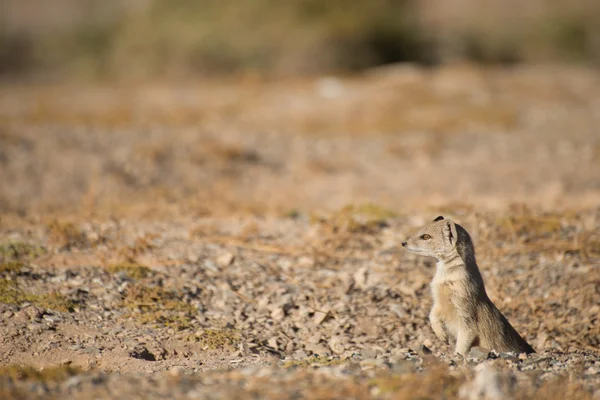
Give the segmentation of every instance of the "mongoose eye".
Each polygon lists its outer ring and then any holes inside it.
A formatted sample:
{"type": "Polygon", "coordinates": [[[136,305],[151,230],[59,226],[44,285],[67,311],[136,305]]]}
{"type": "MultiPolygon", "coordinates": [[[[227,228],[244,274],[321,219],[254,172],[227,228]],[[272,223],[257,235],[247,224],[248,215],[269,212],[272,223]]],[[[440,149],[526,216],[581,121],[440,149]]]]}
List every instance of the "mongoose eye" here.
{"type": "Polygon", "coordinates": [[[421,237],[421,239],[426,240],[427,240],[431,239],[431,235],[427,234],[423,234],[421,237]]]}

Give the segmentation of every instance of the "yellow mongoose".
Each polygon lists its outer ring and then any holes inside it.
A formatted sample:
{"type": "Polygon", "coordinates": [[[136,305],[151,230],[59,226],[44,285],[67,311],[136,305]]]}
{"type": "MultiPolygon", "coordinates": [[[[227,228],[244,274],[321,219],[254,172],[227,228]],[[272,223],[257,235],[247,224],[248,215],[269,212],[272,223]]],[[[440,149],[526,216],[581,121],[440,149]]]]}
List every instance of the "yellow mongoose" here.
{"type": "Polygon", "coordinates": [[[403,247],[416,254],[437,258],[436,272],[431,284],[433,299],[433,306],[429,316],[431,325],[436,336],[448,345],[450,340],[456,343],[456,352],[466,356],[473,345],[501,352],[534,353],[535,351],[516,331],[489,298],[486,293],[483,280],[476,262],[473,243],[466,230],[451,220],[439,216],[430,224],[421,229],[418,233],[402,243],[403,247]]]}

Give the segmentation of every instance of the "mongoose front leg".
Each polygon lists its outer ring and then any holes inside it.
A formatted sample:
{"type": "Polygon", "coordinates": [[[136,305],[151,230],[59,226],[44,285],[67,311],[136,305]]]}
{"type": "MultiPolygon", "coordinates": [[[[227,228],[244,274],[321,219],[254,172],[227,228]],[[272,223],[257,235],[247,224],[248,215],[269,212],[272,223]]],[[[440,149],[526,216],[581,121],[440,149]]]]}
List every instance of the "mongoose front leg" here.
{"type": "Polygon", "coordinates": [[[431,311],[429,317],[430,323],[435,334],[440,340],[449,345],[447,334],[445,330],[444,326],[442,322],[438,317],[438,313],[435,307],[431,311]]]}
{"type": "Polygon", "coordinates": [[[455,352],[463,356],[467,356],[477,336],[476,333],[462,327],[459,331],[457,337],[456,347],[455,352]]]}

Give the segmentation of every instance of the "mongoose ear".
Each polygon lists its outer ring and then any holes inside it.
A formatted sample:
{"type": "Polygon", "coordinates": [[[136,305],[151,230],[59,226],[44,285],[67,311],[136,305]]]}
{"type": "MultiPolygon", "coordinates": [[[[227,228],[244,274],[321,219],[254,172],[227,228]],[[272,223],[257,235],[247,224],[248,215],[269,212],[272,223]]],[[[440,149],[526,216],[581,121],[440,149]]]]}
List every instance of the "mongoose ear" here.
{"type": "Polygon", "coordinates": [[[453,246],[456,245],[457,240],[458,238],[457,234],[456,227],[453,221],[447,219],[444,228],[444,236],[445,240],[449,242],[449,244],[453,246]]]}
{"type": "Polygon", "coordinates": [[[444,218],[443,216],[439,216],[432,221],[435,222],[445,219],[444,218]]]}

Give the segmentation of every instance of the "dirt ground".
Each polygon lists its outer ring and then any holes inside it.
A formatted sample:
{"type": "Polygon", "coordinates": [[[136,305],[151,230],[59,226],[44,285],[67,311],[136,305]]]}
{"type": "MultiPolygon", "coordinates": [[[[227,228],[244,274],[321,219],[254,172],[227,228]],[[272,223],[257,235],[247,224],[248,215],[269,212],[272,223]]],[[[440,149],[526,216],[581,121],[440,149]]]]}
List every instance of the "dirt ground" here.
{"type": "Polygon", "coordinates": [[[373,70],[359,77],[330,77],[283,81],[261,81],[250,78],[229,81],[118,86],[4,86],[0,92],[0,392],[2,398],[322,398],[487,398],[600,398],[600,75],[597,70],[544,66],[481,70],[466,65],[433,69],[397,66],[373,70]],[[429,288],[435,262],[402,251],[399,242],[439,214],[451,218],[471,232],[489,296],[538,353],[527,356],[476,349],[464,360],[434,336],[427,319],[431,303],[429,288]]]}

